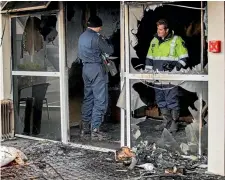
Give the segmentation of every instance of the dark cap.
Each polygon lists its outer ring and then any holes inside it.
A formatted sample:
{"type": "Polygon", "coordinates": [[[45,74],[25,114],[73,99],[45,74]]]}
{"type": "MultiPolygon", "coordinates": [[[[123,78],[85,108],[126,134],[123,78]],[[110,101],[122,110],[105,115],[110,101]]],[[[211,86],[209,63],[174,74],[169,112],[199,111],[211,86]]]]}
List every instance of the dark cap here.
{"type": "Polygon", "coordinates": [[[88,27],[93,27],[93,28],[97,27],[101,27],[102,25],[102,20],[97,16],[91,16],[88,21],[87,24],[88,27]]]}

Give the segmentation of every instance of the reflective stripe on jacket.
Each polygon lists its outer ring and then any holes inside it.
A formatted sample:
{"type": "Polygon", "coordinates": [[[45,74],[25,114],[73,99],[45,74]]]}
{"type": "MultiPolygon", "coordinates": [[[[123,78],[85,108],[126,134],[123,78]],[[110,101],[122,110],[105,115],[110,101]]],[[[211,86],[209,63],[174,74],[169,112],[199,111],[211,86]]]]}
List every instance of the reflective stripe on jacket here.
{"type": "Polygon", "coordinates": [[[160,43],[160,42],[159,38],[155,37],[153,39],[151,42],[146,59],[146,66],[152,66],[154,70],[158,69],[159,71],[163,71],[163,64],[167,62],[171,62],[171,61],[176,63],[178,61],[184,66],[186,66],[186,62],[188,57],[188,53],[187,49],[184,44],[184,42],[180,36],[172,35],[171,37],[166,39],[160,43]]]}

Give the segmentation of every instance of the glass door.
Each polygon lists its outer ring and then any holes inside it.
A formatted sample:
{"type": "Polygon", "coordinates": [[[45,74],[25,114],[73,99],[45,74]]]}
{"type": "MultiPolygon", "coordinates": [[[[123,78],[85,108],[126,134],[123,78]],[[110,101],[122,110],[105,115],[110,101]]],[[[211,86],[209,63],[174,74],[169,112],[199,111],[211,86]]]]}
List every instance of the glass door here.
{"type": "Polygon", "coordinates": [[[64,20],[63,6],[60,2],[60,9],[59,13],[46,13],[22,16],[15,17],[11,19],[12,47],[12,60],[13,94],[15,108],[15,130],[16,134],[21,135],[46,139],[68,142],[66,128],[67,120],[66,107],[67,109],[67,95],[66,90],[67,84],[65,80],[67,76],[66,68],[64,63],[65,57],[65,47],[63,42],[65,37],[63,18],[64,20]]]}

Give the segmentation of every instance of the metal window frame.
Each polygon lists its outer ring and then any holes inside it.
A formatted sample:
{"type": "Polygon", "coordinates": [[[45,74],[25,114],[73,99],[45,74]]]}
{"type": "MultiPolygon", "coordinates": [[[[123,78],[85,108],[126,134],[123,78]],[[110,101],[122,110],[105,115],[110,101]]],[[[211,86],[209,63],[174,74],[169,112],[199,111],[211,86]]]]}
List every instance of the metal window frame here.
{"type": "MultiPolygon", "coordinates": [[[[121,116],[121,120],[126,119],[125,123],[124,122],[121,126],[121,130],[123,124],[126,129],[126,146],[131,147],[131,108],[130,110],[131,104],[131,92],[130,81],[136,79],[146,79],[152,80],[156,78],[159,80],[178,81],[182,80],[189,81],[193,81],[208,82],[208,74],[155,74],[149,74],[131,73],[130,70],[130,43],[129,22],[129,7],[132,6],[132,7],[137,6],[144,6],[149,4],[143,3],[138,3],[134,4],[132,3],[128,3],[123,1],[121,5],[124,10],[123,16],[121,19],[125,25],[120,27],[123,29],[120,31],[125,33],[121,35],[122,39],[121,37],[122,42],[124,40],[125,47],[125,51],[124,58],[121,58],[121,70],[124,63],[126,64],[125,69],[124,71],[121,71],[121,85],[125,80],[126,96],[126,118],[121,116]],[[124,123],[127,126],[125,127],[124,123]]],[[[199,98],[200,102],[202,98],[202,94],[200,94],[199,98]]],[[[201,65],[202,63],[203,54],[201,54],[201,65]]],[[[201,19],[201,27],[203,27],[203,22],[201,19]]],[[[201,43],[201,49],[203,49],[203,43],[201,43]]],[[[199,147],[199,152],[201,155],[201,151],[199,147]]],[[[150,5],[154,5],[153,1],[150,5]]],[[[203,34],[203,29],[200,30],[202,30],[201,35],[203,34]]],[[[201,18],[203,18],[203,16],[201,13],[201,18]]],[[[203,10],[201,7],[201,11],[203,12],[203,10]]],[[[203,38],[201,38],[201,41],[203,41],[203,38]]],[[[200,111],[201,113],[201,109],[200,107],[200,111]]],[[[199,129],[201,129],[200,126],[199,129]]]]}
{"type": "MultiPolygon", "coordinates": [[[[68,84],[67,80],[68,76],[68,69],[66,65],[66,58],[65,37],[65,17],[64,4],[63,2],[59,2],[59,11],[57,15],[58,19],[59,41],[59,72],[51,72],[31,71],[12,71],[12,77],[15,76],[30,76],[59,77],[60,83],[60,106],[61,112],[60,110],[61,118],[61,142],[68,144],[70,136],[69,135],[69,115],[68,108],[69,110],[68,97],[68,84]]],[[[17,137],[24,137],[30,139],[36,139],[38,138],[22,135],[16,134],[17,137]]],[[[12,18],[16,16],[10,16],[10,18],[12,18]]],[[[42,139],[43,138],[39,138],[37,139],[42,139]]],[[[16,17],[20,17],[19,15],[16,17]]],[[[20,15],[23,16],[25,15],[20,15]]]]}
{"type": "Polygon", "coordinates": [[[1,13],[8,13],[15,12],[28,11],[35,10],[46,9],[49,5],[51,2],[52,1],[47,2],[47,3],[46,5],[34,6],[29,7],[19,8],[18,9],[14,8],[7,10],[3,10],[7,4],[11,2],[12,1],[7,1],[1,8],[1,13]]]}
{"type": "MultiPolygon", "coordinates": [[[[124,29],[125,31],[124,17],[124,7],[123,3],[120,3],[120,27],[123,27],[121,28],[120,29],[120,36],[121,34],[120,41],[120,55],[121,59],[120,74],[120,89],[122,92],[123,87],[125,84],[124,72],[125,70],[125,63],[124,59],[125,55],[125,36],[124,37],[125,32],[124,29]]],[[[120,141],[121,147],[125,146],[125,127],[125,110],[121,108],[120,111],[120,128],[121,126],[120,135],[120,141]]]]}
{"type": "MultiPolygon", "coordinates": [[[[77,143],[71,143],[70,140],[70,136],[69,115],[69,110],[68,89],[68,69],[66,61],[66,52],[65,21],[65,17],[66,19],[64,7],[65,9],[65,7],[63,2],[59,2],[59,11],[54,11],[54,13],[58,12],[58,19],[59,41],[59,72],[52,72],[30,71],[11,71],[13,76],[25,75],[26,76],[40,76],[55,77],[59,77],[60,79],[60,92],[61,124],[61,140],[64,144],[68,144],[74,147],[75,147],[92,150],[106,152],[116,152],[114,151],[116,150],[99,147],[97,147],[89,145],[85,145],[77,143]]],[[[38,138],[30,136],[18,134],[15,134],[16,137],[27,138],[27,139],[38,140],[45,140],[53,142],[59,142],[57,141],[51,140],[43,138],[38,138]]],[[[11,15],[10,18],[26,16],[29,14],[22,14],[20,15],[11,15]]],[[[124,131],[124,136],[121,136],[121,145],[125,144],[125,133],[124,131]]],[[[121,110],[121,116],[123,120],[124,123],[125,121],[124,117],[125,111],[121,110]]],[[[121,132],[125,130],[125,128],[121,128],[121,132]]],[[[120,56],[123,58],[123,55],[120,56]]],[[[122,90],[122,85],[121,88],[122,90]]]]}

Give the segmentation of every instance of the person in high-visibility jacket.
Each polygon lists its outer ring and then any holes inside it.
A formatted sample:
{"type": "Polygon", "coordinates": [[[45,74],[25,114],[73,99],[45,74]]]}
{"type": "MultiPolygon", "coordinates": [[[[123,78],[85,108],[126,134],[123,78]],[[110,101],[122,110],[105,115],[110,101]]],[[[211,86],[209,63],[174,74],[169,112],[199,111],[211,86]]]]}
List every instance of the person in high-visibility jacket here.
{"type": "MultiPolygon", "coordinates": [[[[180,36],[176,36],[169,28],[167,20],[162,19],[157,22],[157,33],[154,37],[150,44],[150,45],[146,59],[146,64],[145,69],[148,71],[172,71],[175,67],[178,72],[182,68],[186,67],[187,65],[188,52],[184,42],[180,36]]],[[[177,120],[179,119],[180,111],[180,107],[178,95],[178,87],[171,84],[161,83],[156,81],[154,85],[155,91],[155,96],[157,104],[163,116],[164,122],[160,125],[156,127],[156,130],[161,130],[164,128],[168,128],[171,133],[175,133],[178,129],[177,120]]]]}

